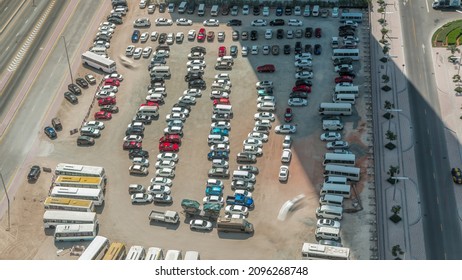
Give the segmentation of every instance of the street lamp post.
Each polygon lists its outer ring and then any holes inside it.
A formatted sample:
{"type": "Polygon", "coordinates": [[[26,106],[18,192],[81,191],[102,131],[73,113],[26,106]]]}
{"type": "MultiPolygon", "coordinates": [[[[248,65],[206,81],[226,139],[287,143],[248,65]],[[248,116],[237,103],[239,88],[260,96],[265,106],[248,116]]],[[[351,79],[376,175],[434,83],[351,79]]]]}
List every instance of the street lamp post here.
{"type": "Polygon", "coordinates": [[[68,65],[71,79],[71,83],[74,83],[74,81],[71,68],[68,52],[67,47],[66,41],[64,36],[62,36],[64,44],[67,60],[68,65]]]}
{"type": "Polygon", "coordinates": [[[7,189],[6,190],[6,185],[5,185],[3,177],[1,172],[0,171],[0,176],[5,193],[5,194],[7,201],[7,210],[8,222],[8,226],[6,230],[7,231],[11,230],[10,229],[10,201],[7,189]]]}
{"type": "Polygon", "coordinates": [[[388,130],[390,130],[391,126],[391,113],[389,112],[400,112],[403,110],[401,109],[386,109],[387,112],[390,113],[389,122],[388,130]]]}
{"type": "Polygon", "coordinates": [[[398,180],[409,180],[409,178],[407,177],[396,177],[394,176],[390,178],[394,180],[394,186],[393,197],[393,201],[395,201],[396,189],[396,184],[398,180]]]}

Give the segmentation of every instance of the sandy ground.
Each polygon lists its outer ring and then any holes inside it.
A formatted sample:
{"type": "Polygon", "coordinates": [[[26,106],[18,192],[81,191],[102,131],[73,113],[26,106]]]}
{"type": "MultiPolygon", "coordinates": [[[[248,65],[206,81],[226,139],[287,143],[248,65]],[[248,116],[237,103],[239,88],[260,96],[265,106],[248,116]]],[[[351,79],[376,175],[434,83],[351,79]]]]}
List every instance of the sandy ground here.
{"type": "MultiPolygon", "coordinates": [[[[315,80],[308,107],[295,108],[295,122],[298,126],[293,145],[294,156],[290,164],[290,176],[288,184],[281,184],[277,181],[283,136],[271,133],[269,142],[264,145],[264,155],[258,159],[257,165],[260,170],[254,195],[256,207],[248,217],[255,227],[255,236],[235,234],[217,234],[216,229],[209,233],[191,232],[184,214],[179,226],[150,225],[147,216],[151,209],[171,209],[181,212],[180,200],[187,198],[200,201],[204,195],[207,172],[211,165],[205,157],[209,149],[206,140],[210,126],[212,106],[208,88],[192,109],[191,116],[187,119],[172,191],[174,202],[172,206],[164,207],[148,205],[132,207],[127,190],[128,183],[139,183],[147,186],[155,171],[154,166],[149,167],[150,175],[146,177],[129,176],[127,170],[130,164],[127,154],[121,147],[125,129],[146,95],[149,78],[146,59],[135,60],[133,69],[123,68],[119,60],[130,40],[133,19],[147,15],[147,11],[133,7],[127,16],[126,23],[118,27],[111,43],[110,56],[117,61],[119,71],[125,78],[117,94],[117,100],[121,111],[110,121],[106,121],[106,128],[94,147],[84,148],[75,146],[76,135],[70,135],[64,132],[53,143],[42,137],[34,161],[42,166],[55,167],[58,162],[65,162],[105,166],[109,180],[104,208],[98,210],[100,222],[99,234],[107,237],[112,241],[124,242],[128,245],[156,246],[165,249],[198,250],[202,259],[300,259],[302,242],[315,242],[314,232],[316,225],[315,210],[318,205],[319,187],[323,180],[322,156],[326,152],[325,144],[318,139],[322,132],[320,118],[317,113],[318,103],[331,99],[333,73],[330,55],[330,36],[335,36],[337,20],[305,18],[305,26],[323,26],[324,37],[319,39],[302,39],[302,43],[322,43],[323,55],[314,58],[315,80]],[[298,208],[283,222],[277,220],[277,215],[283,203],[299,194],[306,194],[305,198],[298,208]]],[[[233,85],[231,99],[235,116],[232,121],[230,170],[236,170],[235,155],[241,150],[242,142],[253,127],[253,116],[256,112],[255,83],[259,80],[270,79],[276,83],[277,113],[278,118],[272,127],[280,123],[290,90],[294,82],[293,55],[265,56],[261,54],[247,58],[238,57],[230,74],[233,85]],[[276,64],[277,72],[273,74],[257,74],[252,69],[264,63],[276,64]]],[[[35,185],[24,182],[12,204],[11,231],[0,231],[0,259],[74,259],[67,250],[57,254],[58,249],[67,249],[77,244],[69,243],[55,244],[51,233],[44,232],[42,224],[43,202],[48,192],[52,175],[43,173],[35,185]]],[[[342,243],[351,249],[353,259],[369,259],[369,230],[368,219],[370,194],[364,183],[367,179],[365,167],[371,164],[366,160],[367,146],[365,118],[352,117],[346,120],[345,140],[353,142],[360,166],[363,167],[362,180],[357,186],[364,209],[357,213],[344,215],[342,222],[342,243]]],[[[149,150],[152,165],[157,153],[157,143],[165,126],[165,116],[187,86],[183,78],[186,73],[186,57],[191,47],[198,44],[185,40],[183,44],[171,46],[171,56],[166,64],[172,68],[172,78],[166,85],[168,94],[165,105],[161,107],[159,120],[146,127],[143,148],[149,150]]],[[[73,106],[64,100],[59,115],[67,130],[79,126],[87,112],[96,87],[90,87],[79,99],[79,105],[73,106]]],[[[266,41],[263,37],[265,27],[258,27],[260,38],[256,43],[251,41],[231,42],[231,27],[222,26],[208,29],[227,32],[224,45],[249,45],[278,44],[282,47],[287,40],[293,47],[297,39],[291,39],[266,41]]],[[[209,86],[218,71],[213,69],[219,42],[201,44],[207,47],[205,80],[209,86]]],[[[193,27],[152,27],[140,31],[185,32],[192,28],[196,30],[203,25],[196,23],[193,27]]],[[[365,115],[365,102],[362,96],[356,106],[361,116],[365,115]]],[[[251,30],[249,23],[253,16],[242,17],[244,24],[239,30],[251,30]]],[[[232,194],[229,185],[231,180],[225,180],[225,195],[232,194]]],[[[137,46],[158,45],[150,40],[145,44],[138,43],[137,46]]],[[[154,15],[149,15],[152,22],[159,15],[157,11],[154,15]]],[[[7,226],[6,216],[1,222],[2,228],[7,226]]],[[[199,22],[204,19],[193,16],[193,20],[199,22]]],[[[80,74],[88,73],[88,69],[81,69],[80,74]]],[[[220,18],[224,23],[231,17],[220,18]]],[[[363,79],[359,76],[358,81],[361,86],[363,79]]]]}

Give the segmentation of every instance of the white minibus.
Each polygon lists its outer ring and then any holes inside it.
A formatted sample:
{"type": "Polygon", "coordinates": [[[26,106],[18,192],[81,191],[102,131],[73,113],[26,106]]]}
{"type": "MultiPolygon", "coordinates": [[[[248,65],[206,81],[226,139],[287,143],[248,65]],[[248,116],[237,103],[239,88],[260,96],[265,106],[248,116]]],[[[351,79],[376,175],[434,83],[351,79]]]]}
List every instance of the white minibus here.
{"type": "Polygon", "coordinates": [[[324,115],[351,115],[352,113],[352,105],[348,103],[321,103],[318,110],[319,114],[324,115]]]}
{"type": "Polygon", "coordinates": [[[352,181],[359,181],[360,179],[360,168],[347,166],[328,164],[325,167],[324,177],[325,176],[342,176],[347,178],[352,181]]]}
{"type": "Polygon", "coordinates": [[[145,249],[141,246],[137,246],[135,245],[130,248],[125,259],[126,260],[142,260],[145,258],[146,252],[145,254],[145,249]]]}
{"type": "Polygon", "coordinates": [[[349,198],[351,195],[351,186],[347,184],[341,185],[342,184],[323,183],[322,187],[320,191],[320,195],[328,195],[326,194],[332,195],[336,195],[341,196],[345,198],[349,198]]]}
{"type": "Polygon", "coordinates": [[[342,165],[349,166],[354,166],[355,164],[355,154],[348,154],[330,153],[325,153],[324,158],[323,165],[332,164],[342,165]]]}
{"type": "Polygon", "coordinates": [[[333,94],[333,102],[336,103],[344,103],[355,104],[356,96],[353,94],[333,94]]]}
{"type": "Polygon", "coordinates": [[[357,86],[352,85],[350,86],[345,86],[337,84],[334,89],[335,94],[353,94],[356,96],[360,95],[359,94],[359,87],[357,86]]]}
{"type": "Polygon", "coordinates": [[[78,260],[102,260],[108,249],[110,245],[109,241],[106,237],[100,236],[96,236],[94,240],[92,241],[79,258],[78,260]]]}

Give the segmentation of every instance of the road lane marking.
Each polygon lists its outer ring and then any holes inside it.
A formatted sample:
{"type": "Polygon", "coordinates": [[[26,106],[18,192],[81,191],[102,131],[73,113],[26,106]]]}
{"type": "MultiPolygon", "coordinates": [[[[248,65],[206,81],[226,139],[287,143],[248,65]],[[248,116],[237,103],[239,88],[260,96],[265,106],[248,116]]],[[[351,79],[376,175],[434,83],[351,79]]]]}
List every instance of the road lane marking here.
{"type": "Polygon", "coordinates": [[[7,7],[3,10],[6,11],[7,11],[9,7],[7,7]]]}
{"type": "Polygon", "coordinates": [[[443,231],[443,227],[441,223],[440,224],[440,229],[442,233],[443,231]]]}
{"type": "Polygon", "coordinates": [[[430,11],[429,8],[428,1],[425,1],[426,5],[427,13],[431,12],[430,11]]]}
{"type": "Polygon", "coordinates": [[[433,178],[436,179],[436,176],[434,172],[433,174],[433,178]]]}
{"type": "Polygon", "coordinates": [[[436,197],[436,201],[439,206],[439,199],[440,198],[436,197]]]}
{"type": "Polygon", "coordinates": [[[425,53],[425,46],[426,45],[422,44],[422,48],[424,55],[425,53]]]}

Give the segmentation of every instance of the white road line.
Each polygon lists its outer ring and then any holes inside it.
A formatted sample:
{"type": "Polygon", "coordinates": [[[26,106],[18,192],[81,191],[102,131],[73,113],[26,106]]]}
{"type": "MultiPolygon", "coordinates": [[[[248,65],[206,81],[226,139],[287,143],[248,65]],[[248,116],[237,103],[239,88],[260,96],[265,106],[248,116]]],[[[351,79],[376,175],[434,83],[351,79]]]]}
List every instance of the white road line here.
{"type": "Polygon", "coordinates": [[[432,150],[429,150],[430,156],[431,158],[432,154],[432,150]]]}
{"type": "Polygon", "coordinates": [[[425,0],[427,12],[428,14],[430,12],[428,2],[429,1],[425,0]]]}
{"type": "Polygon", "coordinates": [[[422,48],[424,55],[425,53],[425,46],[426,45],[422,44],[422,48]]]}
{"type": "Polygon", "coordinates": [[[443,228],[441,223],[440,225],[440,229],[442,233],[443,232],[443,228]]]}
{"type": "Polygon", "coordinates": [[[436,197],[437,203],[439,206],[439,199],[440,198],[436,197]]]}
{"type": "Polygon", "coordinates": [[[429,130],[427,127],[427,134],[430,135],[429,130]]]}
{"type": "Polygon", "coordinates": [[[433,178],[436,179],[435,173],[433,173],[433,178]]]}
{"type": "Polygon", "coordinates": [[[8,11],[6,10],[10,7],[7,7],[3,10],[6,11],[8,11]]]}

